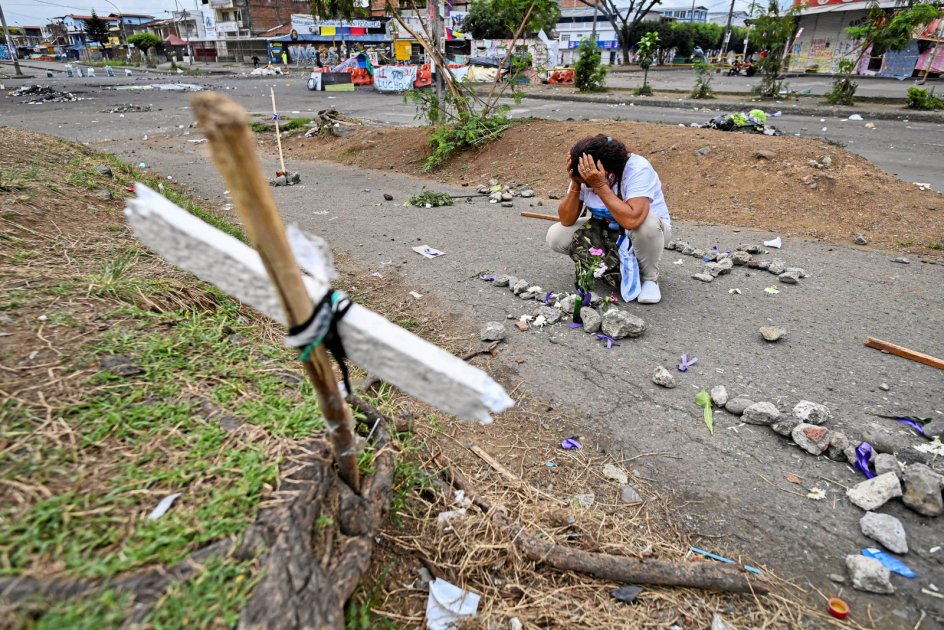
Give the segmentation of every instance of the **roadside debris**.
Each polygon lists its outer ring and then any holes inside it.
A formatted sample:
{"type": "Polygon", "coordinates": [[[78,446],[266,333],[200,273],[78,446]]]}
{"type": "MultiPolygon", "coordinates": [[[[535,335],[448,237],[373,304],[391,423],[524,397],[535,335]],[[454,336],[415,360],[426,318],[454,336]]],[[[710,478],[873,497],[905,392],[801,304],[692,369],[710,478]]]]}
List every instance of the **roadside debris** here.
{"type": "Polygon", "coordinates": [[[677,384],[673,375],[664,367],[660,365],[655,370],[651,378],[652,382],[655,384],[668,389],[675,388],[677,384]]]}
{"type": "Polygon", "coordinates": [[[8,93],[8,96],[17,97],[27,96],[31,98],[21,101],[25,104],[41,104],[47,102],[71,102],[85,99],[75,96],[72,92],[60,91],[48,86],[38,85],[30,85],[21,87],[8,93]]]}
{"type": "Polygon", "coordinates": [[[408,200],[407,204],[412,206],[429,208],[445,206],[450,206],[454,204],[452,197],[448,193],[440,192],[436,192],[428,190],[424,186],[421,192],[408,200]]]}
{"type": "Polygon", "coordinates": [[[703,413],[704,421],[710,433],[713,434],[713,420],[712,399],[710,394],[706,389],[702,388],[695,397],[695,403],[703,408],[703,413]]]}
{"type": "Polygon", "coordinates": [[[151,104],[145,105],[125,104],[121,104],[101,111],[101,113],[116,113],[120,114],[127,113],[132,113],[149,112],[153,110],[151,104]]]}
{"type": "Polygon", "coordinates": [[[579,450],[583,448],[578,436],[572,436],[564,439],[561,443],[561,447],[566,450],[579,450]]]}
{"type": "Polygon", "coordinates": [[[828,601],[828,610],[830,615],[838,619],[844,619],[849,615],[850,608],[846,602],[839,598],[830,598],[828,601]]]}
{"type": "Polygon", "coordinates": [[[782,240],[780,236],[763,242],[764,245],[768,247],[776,248],[778,249],[782,247],[782,240]]]}
{"type": "Polygon", "coordinates": [[[866,337],[865,345],[871,348],[880,350],[894,355],[944,370],[944,360],[936,357],[895,344],[870,337],[866,337]]]}
{"type": "Polygon", "coordinates": [[[768,116],[763,110],[753,109],[746,114],[742,112],[720,115],[699,126],[701,127],[724,131],[743,131],[772,136],[782,135],[781,131],[772,126],[766,125],[768,116]]]}
{"type": "Polygon", "coordinates": [[[866,548],[861,551],[864,557],[872,558],[877,560],[890,571],[897,574],[910,579],[917,577],[917,574],[901,561],[888,553],[876,548],[866,548]]]}
{"type": "Polygon", "coordinates": [[[475,617],[480,599],[479,595],[462,589],[440,578],[435,578],[429,585],[429,594],[426,612],[426,626],[428,630],[451,630],[458,628],[462,619],[475,617]]]}
{"type": "MultiPolygon", "coordinates": [[[[699,555],[721,562],[728,564],[738,564],[733,560],[699,548],[690,547],[689,554],[693,553],[699,555]]],[[[750,565],[742,565],[743,569],[752,573],[759,575],[763,572],[758,568],[750,565]]]]}
{"type": "Polygon", "coordinates": [[[480,332],[480,340],[485,342],[500,341],[506,338],[507,332],[503,323],[493,321],[485,324],[485,325],[480,332]]]}
{"type": "Polygon", "coordinates": [[[644,589],[642,587],[631,585],[625,585],[612,591],[611,594],[614,598],[623,603],[628,604],[634,604],[637,596],[642,593],[644,589]]]}
{"type": "Polygon", "coordinates": [[[300,183],[300,174],[296,172],[282,172],[280,171],[276,173],[276,177],[270,180],[269,181],[270,186],[278,187],[283,186],[292,186],[300,183]]]}
{"type": "Polygon", "coordinates": [[[861,530],[864,535],[875,540],[894,553],[903,554],[908,553],[907,535],[903,525],[899,519],[891,515],[873,512],[867,512],[859,521],[861,530]]]}
{"type": "Polygon", "coordinates": [[[430,259],[438,257],[445,255],[445,253],[425,245],[412,247],[413,251],[414,251],[423,256],[430,259]]]}
{"type": "Polygon", "coordinates": [[[164,91],[170,91],[191,92],[204,91],[204,87],[196,84],[184,83],[167,83],[165,84],[131,85],[127,86],[116,86],[112,89],[118,90],[141,91],[157,90],[164,91]]]}
{"type": "Polygon", "coordinates": [[[173,504],[181,495],[181,493],[174,493],[167,496],[159,502],[157,506],[151,511],[147,517],[147,520],[157,520],[167,512],[173,504]]]}
{"type": "Polygon", "coordinates": [[[761,327],[759,331],[765,341],[770,342],[776,342],[783,338],[786,334],[786,329],[778,326],[769,325],[761,327]]]}
{"type": "Polygon", "coordinates": [[[881,594],[891,594],[895,592],[894,585],[890,582],[891,572],[879,560],[861,555],[851,554],[846,556],[845,561],[854,589],[881,594]]]}

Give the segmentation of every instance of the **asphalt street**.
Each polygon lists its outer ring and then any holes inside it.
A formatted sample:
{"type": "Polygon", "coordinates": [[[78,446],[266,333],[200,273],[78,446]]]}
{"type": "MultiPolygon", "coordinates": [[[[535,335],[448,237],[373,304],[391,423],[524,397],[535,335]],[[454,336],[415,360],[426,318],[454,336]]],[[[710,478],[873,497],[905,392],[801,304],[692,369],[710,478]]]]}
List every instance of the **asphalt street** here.
{"type": "MultiPolygon", "coordinates": [[[[766,428],[742,424],[736,416],[718,412],[713,435],[707,431],[693,398],[700,387],[724,384],[731,393],[774,402],[785,412],[802,399],[828,404],[834,415],[831,426],[856,436],[872,424],[887,427],[900,441],[917,439],[869,412],[944,417],[944,372],[863,347],[865,336],[878,337],[944,357],[944,266],[924,263],[895,264],[888,253],[791,238],[775,255],[809,271],[812,277],[768,295],[773,276],[740,268],[708,285],[691,280],[698,261],[666,251],[663,261],[663,302],[656,306],[625,305],[650,324],[645,336],[608,350],[596,338],[563,325],[510,335],[498,358],[526,392],[585,418],[591,442],[634,459],[633,468],[663,492],[674,495],[685,525],[719,547],[742,549],[757,561],[832,595],[838,588],[826,576],[844,572],[843,558],[870,544],[858,531],[861,512],[844,498],[845,488],[863,479],[848,466],[807,455],[766,428]],[[671,390],[656,387],[649,378],[657,364],[673,369],[683,352],[701,359],[671,390]],[[826,500],[813,501],[784,479],[789,473],[826,492],[826,500]],[[756,330],[771,323],[789,330],[784,343],[763,343],[756,330]]],[[[402,206],[405,199],[430,182],[386,171],[371,171],[323,162],[294,162],[303,184],[274,190],[282,214],[352,256],[369,283],[371,272],[397,273],[473,339],[482,323],[528,314],[535,306],[477,279],[479,272],[509,273],[549,289],[566,290],[573,284],[573,263],[544,247],[545,222],[520,218],[517,212],[531,207],[521,199],[513,210],[478,202],[434,210],[402,206]],[[421,242],[447,253],[429,261],[410,249],[421,242]]],[[[11,97],[0,98],[0,124],[37,130],[89,143],[173,178],[221,208],[228,200],[194,128],[185,92],[106,90],[106,79],[51,82],[94,100],[26,106],[11,97]],[[152,113],[103,114],[100,110],[126,103],[153,104],[152,113]]],[[[786,131],[833,138],[907,180],[926,181],[944,190],[944,131],[939,124],[884,121],[874,131],[852,123],[788,115],[777,120],[786,131]]],[[[869,606],[880,628],[912,628],[923,610],[942,617],[944,603],[919,591],[929,583],[944,583],[944,554],[930,550],[943,543],[940,519],[924,519],[897,503],[886,510],[904,521],[912,551],[905,559],[920,578],[894,581],[900,590],[894,597],[865,595],[846,587],[843,595],[857,611],[869,606]]],[[[413,109],[392,95],[308,93],[300,77],[274,80],[219,78],[194,81],[229,93],[253,112],[270,112],[269,88],[275,85],[283,115],[307,115],[329,106],[383,124],[415,124],[413,109]]],[[[630,119],[682,125],[709,117],[711,112],[525,100],[513,115],[551,118],[630,119]]],[[[719,225],[673,223],[673,235],[700,247],[726,249],[774,235],[719,225]]],[[[145,81],[123,80],[114,83],[145,86],[145,81]]]]}

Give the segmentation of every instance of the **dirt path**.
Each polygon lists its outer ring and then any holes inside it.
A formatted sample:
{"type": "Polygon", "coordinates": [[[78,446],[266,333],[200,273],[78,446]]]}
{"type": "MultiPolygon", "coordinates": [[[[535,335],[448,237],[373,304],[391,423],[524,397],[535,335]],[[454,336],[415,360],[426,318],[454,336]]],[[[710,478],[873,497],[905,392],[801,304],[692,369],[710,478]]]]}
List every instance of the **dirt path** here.
{"type": "MultiPolygon", "coordinates": [[[[860,511],[844,499],[845,487],[862,480],[849,467],[804,453],[767,429],[743,425],[737,417],[718,412],[714,436],[707,433],[693,398],[700,387],[724,384],[732,393],[774,402],[785,412],[802,399],[828,404],[834,415],[830,425],[855,437],[875,425],[894,432],[897,440],[918,443],[895,423],[866,415],[870,411],[940,417],[944,376],[938,371],[863,347],[867,334],[944,356],[942,268],[934,264],[894,264],[889,254],[788,237],[777,256],[808,270],[813,276],[770,296],[763,291],[774,283],[771,275],[740,269],[707,285],[691,280],[696,260],[666,252],[663,302],[655,307],[627,306],[650,323],[646,336],[608,351],[593,338],[561,325],[512,335],[496,360],[516,376],[522,390],[587,418],[587,432],[599,446],[633,459],[633,469],[662,492],[672,493],[688,513],[683,523],[720,549],[740,548],[761,562],[802,578],[828,595],[841,591],[857,610],[868,609],[880,627],[912,627],[923,610],[941,616],[942,603],[919,592],[940,569],[938,522],[916,515],[897,503],[884,510],[903,519],[913,551],[905,558],[920,576],[916,581],[895,580],[900,592],[893,597],[869,596],[829,582],[828,574],[843,573],[843,557],[870,544],[858,531],[860,511]],[[683,352],[701,358],[672,391],[655,387],[649,378],[656,365],[674,366],[683,352]],[[785,343],[763,344],[756,329],[772,322],[789,330],[785,343]],[[804,493],[814,487],[826,491],[825,501],[811,501],[804,493]],[[799,487],[784,480],[791,472],[803,479],[799,487]]],[[[509,273],[549,289],[568,289],[573,278],[570,262],[549,253],[543,245],[546,222],[522,219],[517,211],[480,202],[436,209],[403,208],[403,200],[430,182],[399,174],[291,158],[303,177],[303,186],[277,190],[277,200],[287,217],[327,238],[362,267],[364,286],[374,281],[369,273],[395,274],[456,323],[457,335],[472,335],[477,325],[531,313],[534,306],[477,279],[481,272],[509,273]],[[427,261],[409,248],[423,243],[447,252],[443,258],[427,261]]],[[[180,136],[160,139],[135,155],[212,199],[223,193],[200,149],[180,136]]],[[[772,237],[772,233],[676,220],[675,235],[701,247],[726,249],[772,237]]],[[[526,471],[547,478],[543,489],[552,493],[553,473],[526,471]]],[[[460,187],[438,186],[459,193],[460,187]]]]}

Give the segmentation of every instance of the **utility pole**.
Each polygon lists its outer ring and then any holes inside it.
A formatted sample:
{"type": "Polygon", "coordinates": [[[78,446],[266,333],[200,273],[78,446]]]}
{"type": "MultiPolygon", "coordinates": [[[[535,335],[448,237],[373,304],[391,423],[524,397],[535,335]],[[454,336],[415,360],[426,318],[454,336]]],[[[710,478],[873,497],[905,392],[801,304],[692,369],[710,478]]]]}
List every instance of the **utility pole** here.
{"type": "Polygon", "coordinates": [[[2,6],[0,6],[0,23],[2,26],[4,34],[4,38],[15,69],[15,75],[19,77],[24,76],[22,71],[19,65],[15,47],[11,36],[2,10],[2,6]]]}
{"type": "MultiPolygon", "coordinates": [[[[439,0],[428,0],[429,8],[429,18],[432,26],[433,44],[438,52],[442,52],[442,42],[444,30],[442,12],[439,7],[439,0]]],[[[433,56],[429,55],[429,63],[431,72],[435,72],[435,88],[437,101],[442,108],[443,78],[439,70],[433,60],[433,56]]]]}
{"type": "Polygon", "coordinates": [[[726,23],[724,38],[720,55],[724,56],[727,51],[732,31],[731,28],[735,0],[731,0],[731,2],[728,13],[726,23]]]}
{"type": "Polygon", "coordinates": [[[595,0],[592,27],[592,31],[591,38],[595,47],[597,40],[597,18],[598,14],[599,0],[595,0]]]}

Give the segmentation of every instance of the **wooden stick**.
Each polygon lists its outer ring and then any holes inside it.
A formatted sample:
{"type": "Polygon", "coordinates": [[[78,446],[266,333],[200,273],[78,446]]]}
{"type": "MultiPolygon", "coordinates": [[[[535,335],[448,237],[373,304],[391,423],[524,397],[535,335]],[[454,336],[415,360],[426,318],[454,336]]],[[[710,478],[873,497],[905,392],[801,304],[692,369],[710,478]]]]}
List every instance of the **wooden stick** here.
{"type": "Polygon", "coordinates": [[[461,490],[503,530],[517,548],[530,560],[563,571],[571,571],[591,575],[605,580],[633,584],[646,584],[700,588],[719,591],[764,594],[770,592],[764,584],[751,579],[746,571],[734,566],[709,562],[678,562],[650,559],[643,559],[584,551],[555,544],[528,534],[521,526],[514,522],[497,506],[490,505],[476,493],[464,476],[454,467],[446,465],[442,468],[454,487],[461,490]]]}
{"type": "Polygon", "coordinates": [[[280,128],[274,92],[274,88],[270,88],[273,111],[278,149],[279,156],[282,174],[287,176],[286,168],[285,168],[283,152],[280,134],[280,128]]]}
{"type": "MultiPolygon", "coordinates": [[[[294,326],[307,321],[315,307],[305,285],[298,264],[289,246],[284,225],[275,204],[254,147],[245,110],[231,99],[219,94],[210,92],[194,95],[191,102],[201,129],[208,139],[212,158],[231,192],[234,206],[263,262],[284,309],[288,326],[294,326]]],[[[338,464],[339,475],[355,492],[359,492],[359,474],[350,412],[341,394],[324,346],[318,345],[304,364],[305,370],[317,393],[321,409],[338,464]]]]}
{"type": "Polygon", "coordinates": [[[934,367],[940,369],[944,369],[944,360],[939,358],[888,342],[868,337],[865,342],[866,346],[872,348],[885,351],[891,354],[934,367]]]}
{"type": "Polygon", "coordinates": [[[524,211],[520,213],[521,216],[531,218],[541,219],[558,222],[559,222],[561,217],[557,216],[524,211]]]}

